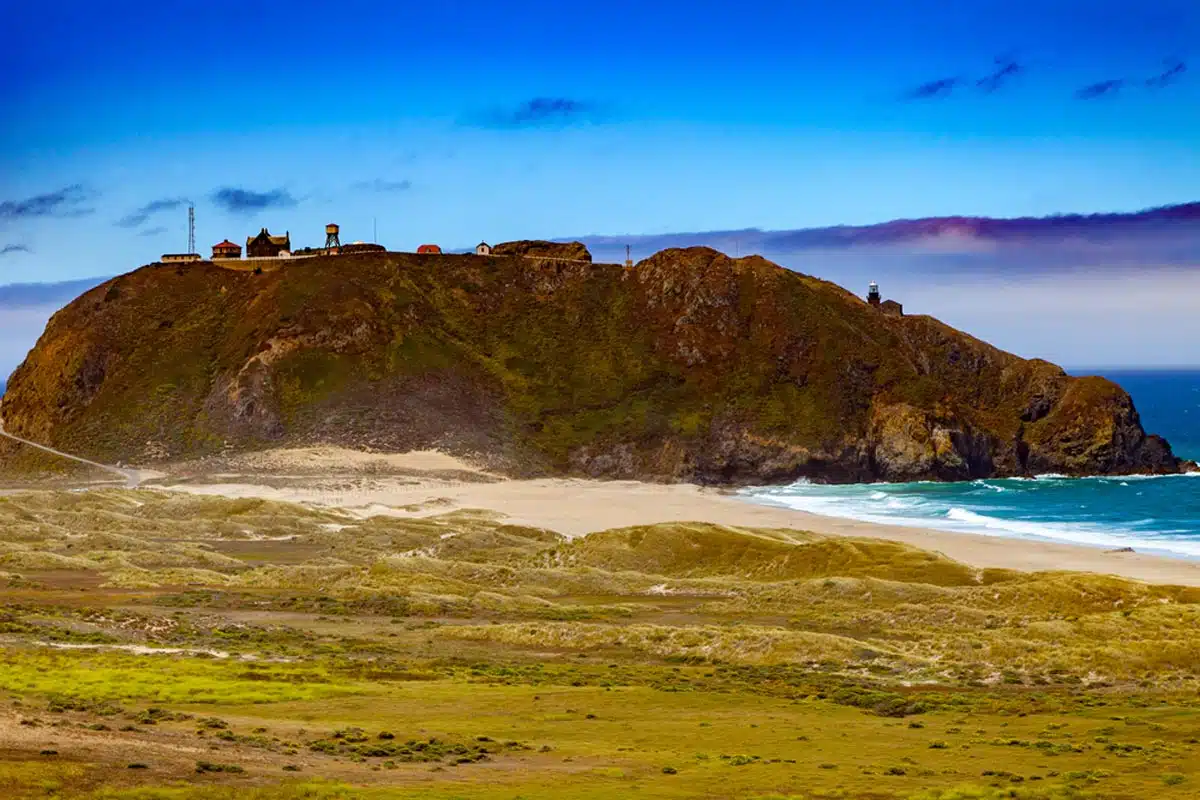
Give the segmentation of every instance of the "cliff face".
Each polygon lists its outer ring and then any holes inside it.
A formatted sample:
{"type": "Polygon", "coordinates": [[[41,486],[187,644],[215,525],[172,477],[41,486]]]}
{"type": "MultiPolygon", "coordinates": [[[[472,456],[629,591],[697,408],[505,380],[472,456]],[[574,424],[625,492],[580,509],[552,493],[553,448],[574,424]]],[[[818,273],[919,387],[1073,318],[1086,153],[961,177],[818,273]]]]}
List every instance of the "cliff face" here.
{"type": "Polygon", "coordinates": [[[833,284],[794,273],[757,257],[734,260],[707,248],[663,251],[633,267],[508,257],[442,256],[431,262],[395,253],[306,259],[264,275],[229,270],[209,264],[146,267],[91,290],[54,316],[35,349],[12,377],[0,411],[11,432],[93,458],[132,461],[200,455],[222,449],[329,443],[394,450],[437,446],[519,474],[562,474],[723,482],[777,482],[803,477],[832,481],[954,479],[1050,472],[1073,474],[1177,471],[1181,466],[1164,440],[1144,434],[1128,394],[1103,378],[1071,378],[1053,364],[1015,357],[927,317],[885,315],[833,284]]]}

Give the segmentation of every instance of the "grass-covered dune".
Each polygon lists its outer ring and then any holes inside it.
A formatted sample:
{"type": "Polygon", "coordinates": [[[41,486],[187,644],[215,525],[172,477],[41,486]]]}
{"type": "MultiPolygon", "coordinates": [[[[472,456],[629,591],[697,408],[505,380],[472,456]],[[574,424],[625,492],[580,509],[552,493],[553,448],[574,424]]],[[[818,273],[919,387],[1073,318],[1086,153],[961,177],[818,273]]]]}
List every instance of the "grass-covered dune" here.
{"type": "Polygon", "coordinates": [[[732,259],[705,247],[663,251],[631,267],[513,256],[370,254],[305,259],[263,272],[206,263],[146,266],[87,292],[53,317],[40,341],[10,379],[0,410],[10,432],[97,460],[143,463],[249,448],[320,443],[398,451],[435,447],[515,473],[657,478],[698,482],[778,482],[806,476],[824,480],[957,479],[1051,471],[1071,474],[1176,471],[1181,467],[1163,439],[1146,435],[1128,394],[1104,378],[1073,378],[1051,363],[1018,358],[927,317],[884,314],[839,286],[784,269],[759,257],[732,259]]]}
{"type": "Polygon", "coordinates": [[[897,543],[691,523],[612,530],[569,541],[552,532],[507,524],[484,512],[362,520],[336,512],[271,502],[116,489],[83,493],[33,492],[0,498],[0,781],[5,797],[164,798],[600,798],[623,797],[796,798],[1144,798],[1200,796],[1200,643],[1200,589],[1143,584],[1099,575],[979,570],[897,543]]]}

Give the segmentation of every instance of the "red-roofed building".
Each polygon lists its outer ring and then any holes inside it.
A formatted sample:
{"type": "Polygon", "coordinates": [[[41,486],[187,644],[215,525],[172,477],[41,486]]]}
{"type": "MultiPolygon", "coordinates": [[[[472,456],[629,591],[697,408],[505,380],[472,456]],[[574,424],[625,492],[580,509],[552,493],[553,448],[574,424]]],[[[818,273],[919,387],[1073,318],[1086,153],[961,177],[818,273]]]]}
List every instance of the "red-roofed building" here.
{"type": "Polygon", "coordinates": [[[226,239],[212,247],[212,260],[225,259],[240,259],[242,255],[242,248],[241,246],[226,239]]]}
{"type": "Polygon", "coordinates": [[[433,244],[423,244],[418,247],[417,252],[419,254],[438,254],[442,253],[440,246],[433,244]]]}

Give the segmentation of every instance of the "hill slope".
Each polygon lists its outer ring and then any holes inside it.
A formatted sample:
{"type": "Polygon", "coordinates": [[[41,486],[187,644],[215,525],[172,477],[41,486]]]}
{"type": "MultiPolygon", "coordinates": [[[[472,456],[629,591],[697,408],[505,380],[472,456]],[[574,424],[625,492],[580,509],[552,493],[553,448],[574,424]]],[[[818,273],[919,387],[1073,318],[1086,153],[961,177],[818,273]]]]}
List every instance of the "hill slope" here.
{"type": "Polygon", "coordinates": [[[53,317],[33,352],[12,377],[0,411],[10,432],[97,459],[141,460],[190,456],[222,450],[320,442],[394,450],[437,446],[519,474],[563,473],[723,482],[791,480],[956,479],[1053,471],[1072,474],[1177,471],[1181,465],[1161,438],[1145,435],[1128,394],[1106,379],[1069,377],[1052,363],[1017,358],[927,317],[886,316],[836,285],[794,273],[758,257],[732,259],[707,248],[662,251],[627,271],[622,266],[523,258],[383,253],[307,259],[261,274],[202,264],[147,266],[92,289],[53,317]]]}

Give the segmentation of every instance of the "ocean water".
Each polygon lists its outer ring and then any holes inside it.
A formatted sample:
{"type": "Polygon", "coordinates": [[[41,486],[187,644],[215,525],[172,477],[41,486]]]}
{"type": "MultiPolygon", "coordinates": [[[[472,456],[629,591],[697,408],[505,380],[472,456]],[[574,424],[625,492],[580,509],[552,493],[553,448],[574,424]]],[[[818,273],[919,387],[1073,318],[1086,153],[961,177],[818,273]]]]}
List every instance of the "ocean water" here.
{"type": "MultiPolygon", "coordinates": [[[[1200,559],[1200,474],[1180,476],[1072,478],[1050,475],[1029,479],[981,480],[957,483],[862,484],[833,486],[804,483],[741,490],[744,497],[751,501],[865,521],[918,526],[980,534],[1067,542],[1107,548],[1132,547],[1138,550],[1200,559]]],[[[1179,456],[1200,461],[1200,371],[1099,372],[1130,391],[1147,430],[1165,436],[1179,456]]]]}

